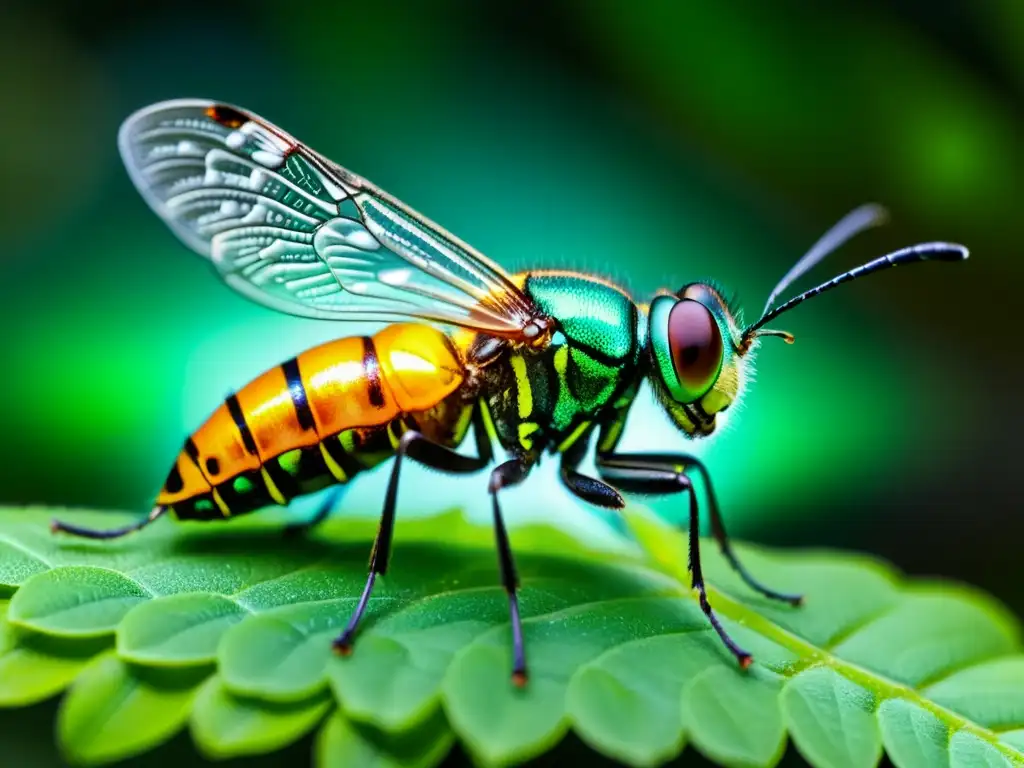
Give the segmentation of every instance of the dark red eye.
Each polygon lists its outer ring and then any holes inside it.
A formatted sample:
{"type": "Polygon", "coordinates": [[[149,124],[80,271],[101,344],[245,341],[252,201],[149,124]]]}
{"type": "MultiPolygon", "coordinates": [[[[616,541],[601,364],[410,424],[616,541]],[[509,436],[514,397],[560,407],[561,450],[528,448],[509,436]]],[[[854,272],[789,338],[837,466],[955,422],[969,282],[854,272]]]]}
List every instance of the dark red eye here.
{"type": "Polygon", "coordinates": [[[710,311],[701,302],[683,299],[677,302],[670,312],[668,319],[668,338],[673,364],[680,386],[681,393],[686,399],[680,402],[692,402],[703,396],[713,385],[721,368],[723,357],[723,342],[718,325],[710,311]]]}

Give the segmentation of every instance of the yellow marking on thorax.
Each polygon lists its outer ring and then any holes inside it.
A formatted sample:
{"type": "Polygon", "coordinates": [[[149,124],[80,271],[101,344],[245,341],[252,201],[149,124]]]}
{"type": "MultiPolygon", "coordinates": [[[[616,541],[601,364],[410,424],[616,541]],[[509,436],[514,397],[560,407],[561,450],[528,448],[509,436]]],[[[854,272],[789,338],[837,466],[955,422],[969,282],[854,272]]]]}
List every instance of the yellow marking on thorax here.
{"type": "Polygon", "coordinates": [[[557,450],[559,452],[564,452],[576,442],[590,427],[592,423],[591,421],[583,421],[558,445],[557,450]]]}
{"type": "Polygon", "coordinates": [[[626,392],[613,404],[613,408],[618,409],[623,409],[630,405],[636,395],[635,390],[626,392]]]}
{"type": "Polygon", "coordinates": [[[521,419],[528,418],[533,409],[532,390],[527,372],[525,360],[519,354],[514,354],[509,358],[515,375],[517,386],[517,396],[518,414],[521,419]]]}
{"type": "Polygon", "coordinates": [[[532,422],[523,422],[518,425],[518,439],[523,448],[528,451],[532,450],[534,441],[531,436],[540,429],[540,425],[532,422]]]}
{"type": "Polygon", "coordinates": [[[397,451],[399,447],[404,429],[398,421],[393,421],[386,426],[386,433],[390,444],[393,450],[397,451]]]}
{"type": "Polygon", "coordinates": [[[608,431],[598,446],[599,452],[604,452],[612,450],[617,442],[623,430],[625,421],[622,419],[618,419],[610,425],[608,431]]]}
{"type": "Polygon", "coordinates": [[[555,353],[553,359],[553,364],[556,371],[560,378],[564,378],[567,369],[569,350],[568,346],[561,346],[555,353]]]}
{"type": "Polygon", "coordinates": [[[481,399],[479,402],[479,406],[484,424],[488,437],[492,441],[499,441],[499,436],[491,414],[489,408],[486,403],[481,399]]]}
{"type": "Polygon", "coordinates": [[[462,407],[462,410],[454,426],[452,434],[452,439],[455,444],[460,444],[465,436],[470,426],[473,411],[472,407],[467,405],[462,407]]]}

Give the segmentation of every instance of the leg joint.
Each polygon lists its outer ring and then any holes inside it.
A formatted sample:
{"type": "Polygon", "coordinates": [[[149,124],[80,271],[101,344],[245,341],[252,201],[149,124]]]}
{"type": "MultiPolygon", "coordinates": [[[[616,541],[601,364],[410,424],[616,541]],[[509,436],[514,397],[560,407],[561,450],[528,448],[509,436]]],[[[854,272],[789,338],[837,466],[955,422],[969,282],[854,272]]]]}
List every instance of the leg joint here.
{"type": "Polygon", "coordinates": [[[403,433],[399,441],[398,453],[406,454],[413,445],[422,439],[422,434],[414,430],[408,430],[403,433]]]}
{"type": "Polygon", "coordinates": [[[518,484],[525,478],[531,466],[523,458],[513,458],[501,464],[491,472],[488,484],[488,493],[495,494],[501,489],[518,484]]]}

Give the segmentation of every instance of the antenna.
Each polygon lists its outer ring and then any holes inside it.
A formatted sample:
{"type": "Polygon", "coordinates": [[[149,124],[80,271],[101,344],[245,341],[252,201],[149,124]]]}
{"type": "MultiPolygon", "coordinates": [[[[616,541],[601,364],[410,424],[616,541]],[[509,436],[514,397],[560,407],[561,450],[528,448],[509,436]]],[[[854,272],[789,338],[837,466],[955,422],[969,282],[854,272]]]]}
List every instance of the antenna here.
{"type": "Polygon", "coordinates": [[[854,236],[868,229],[886,223],[889,218],[887,210],[881,206],[873,203],[863,205],[850,212],[828,230],[788,272],[778,283],[769,296],[762,313],[762,317],[766,315],[777,297],[783,290],[854,236]]]}
{"type": "MultiPolygon", "coordinates": [[[[958,261],[968,259],[969,251],[964,245],[944,242],[932,242],[911,246],[885,255],[850,270],[793,298],[776,308],[763,314],[759,320],[743,331],[743,346],[747,346],[757,333],[765,324],[803,302],[844,283],[893,267],[924,261],[958,261]]],[[[782,335],[782,332],[772,331],[770,335],[782,335]]],[[[768,336],[768,331],[762,332],[768,336]]]]}

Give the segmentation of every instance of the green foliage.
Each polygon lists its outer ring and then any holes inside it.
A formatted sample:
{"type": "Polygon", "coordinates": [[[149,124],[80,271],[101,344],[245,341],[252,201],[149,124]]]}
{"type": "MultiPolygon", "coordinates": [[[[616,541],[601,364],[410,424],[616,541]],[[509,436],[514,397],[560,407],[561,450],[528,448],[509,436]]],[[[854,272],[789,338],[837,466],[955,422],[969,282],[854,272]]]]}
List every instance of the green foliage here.
{"type": "MultiPolygon", "coordinates": [[[[199,752],[213,760],[272,752],[313,733],[318,766],[434,766],[458,743],[481,765],[508,765],[541,755],[571,731],[593,749],[629,765],[648,766],[671,760],[687,745],[724,765],[772,766],[790,743],[814,766],[873,766],[885,751],[899,768],[944,765],[1024,765],[1024,660],[1018,624],[989,597],[957,585],[901,580],[891,569],[870,559],[833,553],[781,553],[738,547],[752,571],[778,589],[805,592],[808,604],[799,610],[768,601],[747,590],[708,542],[705,559],[713,603],[730,633],[756,656],[752,669],[741,673],[707,624],[685,579],[685,538],[636,510],[626,520],[648,554],[634,557],[599,554],[550,529],[525,528],[512,531],[522,578],[521,598],[531,679],[525,691],[511,686],[507,602],[497,583],[491,531],[466,524],[458,514],[398,524],[392,570],[380,584],[352,656],[332,656],[329,644],[348,618],[363,585],[372,523],[338,519],[307,540],[283,540],[273,514],[219,524],[161,524],[121,541],[93,542],[50,535],[46,509],[0,510],[0,605],[0,705],[20,708],[67,691],[59,706],[56,734],[62,752],[75,764],[99,764],[142,753],[188,729],[199,752]]],[[[121,515],[63,511],[80,524],[115,525],[121,515]]]]}

